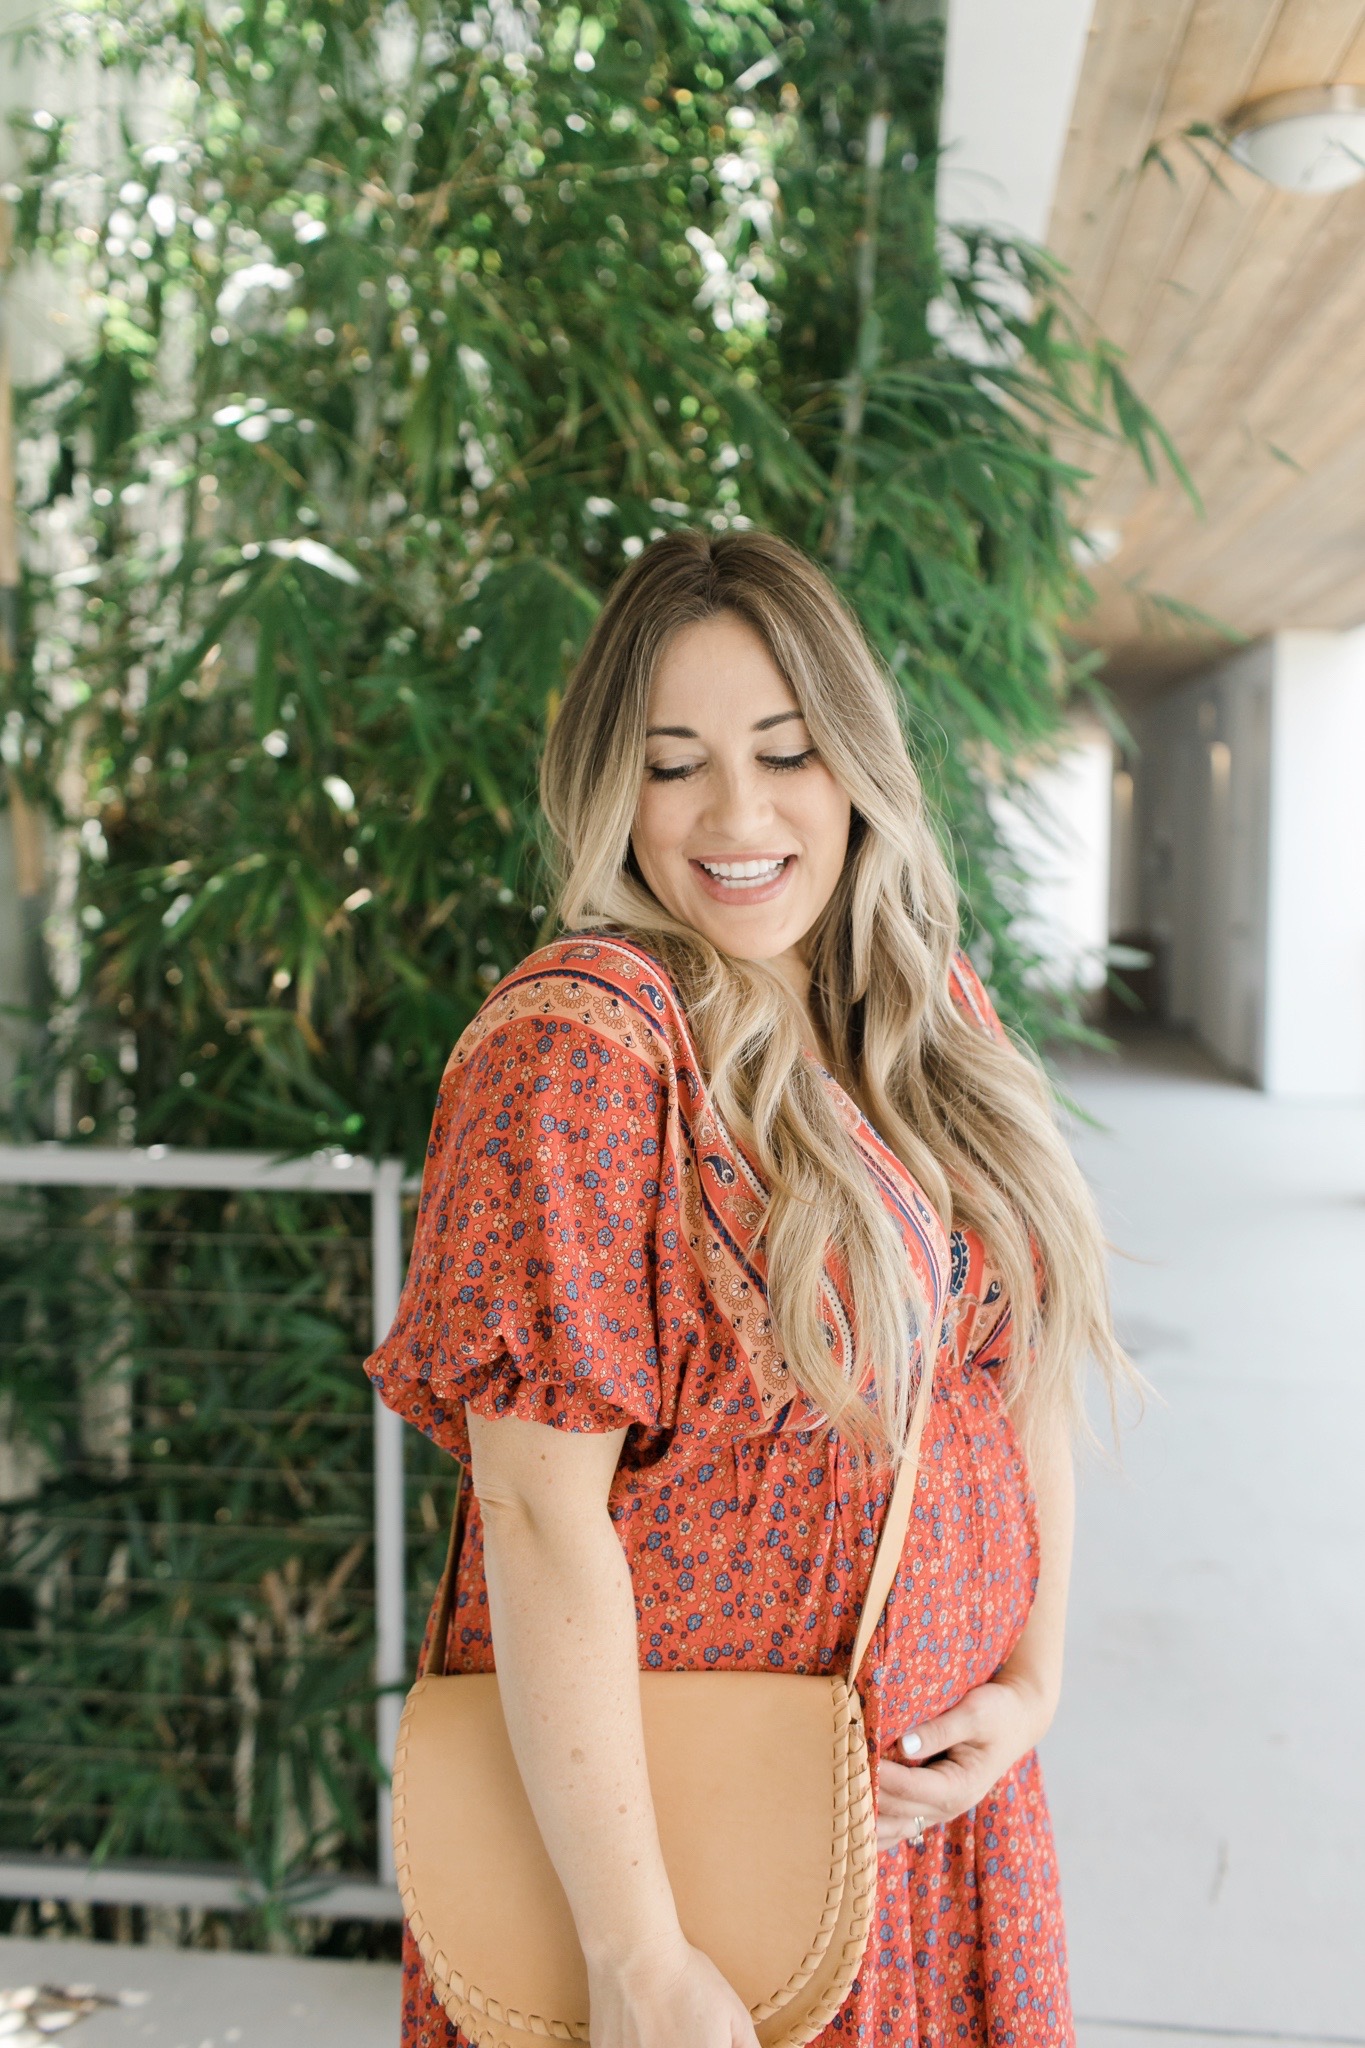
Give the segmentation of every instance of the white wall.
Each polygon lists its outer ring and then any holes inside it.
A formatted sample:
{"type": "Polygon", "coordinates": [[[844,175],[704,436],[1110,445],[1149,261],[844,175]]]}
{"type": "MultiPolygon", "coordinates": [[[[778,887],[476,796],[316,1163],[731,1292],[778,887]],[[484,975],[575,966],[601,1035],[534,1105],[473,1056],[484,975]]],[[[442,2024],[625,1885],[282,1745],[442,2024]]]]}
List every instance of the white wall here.
{"type": "Polygon", "coordinates": [[[949,0],[948,10],[938,195],[939,217],[946,225],[977,223],[997,226],[1036,242],[1044,241],[1093,8],[1091,0],[949,0]]]}
{"type": "Polygon", "coordinates": [[[1132,718],[1140,745],[1135,800],[1142,924],[1166,951],[1168,1019],[1193,1030],[1227,1067],[1279,1096],[1331,1099],[1365,1098],[1365,806],[1360,795],[1360,762],[1365,759],[1365,631],[1348,634],[1286,633],[1256,644],[1142,707],[1132,718]]]}
{"type": "MultiPolygon", "coordinates": [[[[1088,0],[948,0],[937,203],[942,226],[986,225],[1037,242],[1045,238],[1093,8],[1088,0]]],[[[1048,979],[1091,991],[1103,984],[1109,929],[1110,854],[1113,748],[1108,736],[1092,721],[1075,724],[1064,758],[1034,771],[1025,803],[998,806],[999,819],[1032,881],[1019,925],[1048,961],[1048,979]]]]}
{"type": "Polygon", "coordinates": [[[1028,878],[1025,905],[1015,924],[1020,937],[1035,948],[1047,963],[1046,978],[1051,985],[1093,991],[1104,985],[1109,928],[1111,813],[1114,751],[1109,733],[1089,714],[1074,716],[1058,756],[1035,766],[1018,801],[998,798],[992,807],[1001,831],[1028,878]]]}
{"type": "Polygon", "coordinates": [[[1270,797],[1267,975],[1276,998],[1267,1011],[1265,1086],[1277,1094],[1297,1096],[1365,1096],[1365,732],[1365,627],[1349,633],[1287,632],[1278,636],[1271,744],[1274,767],[1270,797]]]}

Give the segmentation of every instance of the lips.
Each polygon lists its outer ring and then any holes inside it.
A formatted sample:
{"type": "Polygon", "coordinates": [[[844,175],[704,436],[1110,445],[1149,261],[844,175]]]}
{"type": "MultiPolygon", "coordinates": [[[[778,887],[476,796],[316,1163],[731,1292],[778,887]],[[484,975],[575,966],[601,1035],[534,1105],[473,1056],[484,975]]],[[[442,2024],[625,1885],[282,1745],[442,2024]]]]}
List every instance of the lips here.
{"type": "Polygon", "coordinates": [[[794,854],[761,854],[742,859],[692,859],[689,864],[694,875],[705,892],[716,901],[744,905],[767,901],[781,892],[787,884],[797,858],[794,854]]]}

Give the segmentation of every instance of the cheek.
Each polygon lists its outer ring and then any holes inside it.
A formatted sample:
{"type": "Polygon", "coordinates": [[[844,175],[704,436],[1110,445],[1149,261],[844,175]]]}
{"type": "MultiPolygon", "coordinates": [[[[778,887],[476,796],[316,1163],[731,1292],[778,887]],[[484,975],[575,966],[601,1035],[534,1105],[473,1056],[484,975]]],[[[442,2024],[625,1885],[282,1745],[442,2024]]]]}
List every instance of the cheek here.
{"type": "Polygon", "coordinates": [[[644,867],[656,866],[674,852],[685,837],[688,826],[685,800],[681,798],[680,787],[646,782],[642,785],[632,829],[632,840],[637,860],[644,867]]]}
{"type": "Polygon", "coordinates": [[[842,867],[846,854],[851,821],[851,803],[843,789],[825,769],[821,768],[813,778],[803,801],[804,825],[807,842],[819,866],[832,881],[842,867]]]}
{"type": "Polygon", "coordinates": [[[652,860],[658,839],[658,826],[650,787],[646,785],[641,789],[632,826],[631,839],[637,861],[647,864],[652,860]]]}

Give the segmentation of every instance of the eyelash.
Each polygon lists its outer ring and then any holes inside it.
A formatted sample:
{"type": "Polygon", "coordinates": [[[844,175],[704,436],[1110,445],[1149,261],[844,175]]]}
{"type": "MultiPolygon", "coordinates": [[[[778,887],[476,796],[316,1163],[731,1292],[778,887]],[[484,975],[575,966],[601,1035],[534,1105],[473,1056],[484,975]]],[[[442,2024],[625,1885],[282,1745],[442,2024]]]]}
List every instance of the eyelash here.
{"type": "MultiPolygon", "coordinates": [[[[804,767],[815,757],[816,749],[811,747],[798,754],[783,756],[758,756],[764,765],[778,773],[791,772],[804,767]]],[[[697,764],[687,764],[676,768],[647,767],[647,773],[650,779],[656,782],[676,782],[686,779],[696,772],[697,764]]]]}

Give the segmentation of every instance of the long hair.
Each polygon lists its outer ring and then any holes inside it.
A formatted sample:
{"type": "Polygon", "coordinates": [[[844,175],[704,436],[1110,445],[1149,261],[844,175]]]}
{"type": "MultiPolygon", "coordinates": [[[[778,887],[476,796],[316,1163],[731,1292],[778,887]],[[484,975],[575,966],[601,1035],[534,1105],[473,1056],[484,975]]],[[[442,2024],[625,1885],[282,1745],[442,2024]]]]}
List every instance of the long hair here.
{"type": "Polygon", "coordinates": [[[649,692],[661,654],[680,628],[726,613],[754,628],[790,685],[820,756],[853,804],[848,856],[829,902],[804,942],[812,1009],[843,1083],[949,1227],[977,1229],[1013,1309],[1009,1399],[1025,1396],[1026,1425],[1059,1408],[1077,1424],[1086,1356],[1092,1354],[1114,1382],[1130,1369],[1113,1335],[1102,1236],[1092,1198],[1056,1126],[1048,1083],[1034,1055],[965,1019],[949,995],[950,965],[960,932],[957,890],[927,811],[891,684],[827,577],[792,545],[767,534],[678,531],[655,542],[622,575],[607,599],[564,694],[541,762],[541,793],[562,928],[613,927],[661,956],[679,986],[716,1110],[753,1155],[770,1190],[763,1228],[771,1311],[792,1378],[829,1422],[868,1447],[903,1451],[913,1398],[911,1330],[929,1347],[938,1343],[900,1238],[828,1091],[805,1053],[798,1000],[771,966],[730,957],[670,914],[646,886],[629,848],[642,779],[649,692]],[[855,1334],[854,1373],[845,1379],[825,1340],[821,1311],[826,1262],[833,1254],[849,1286],[855,1334]]]}

